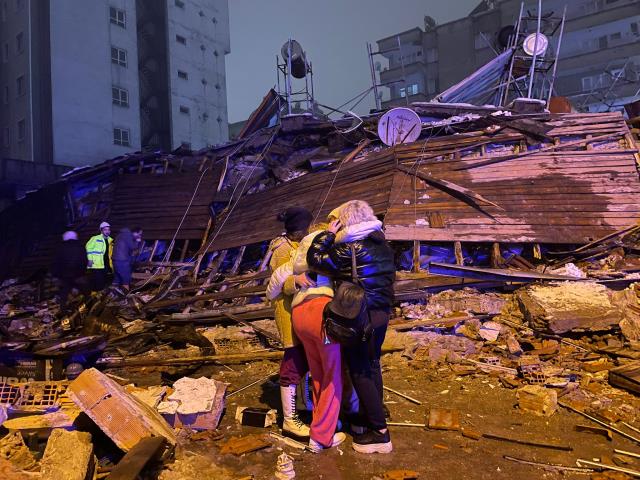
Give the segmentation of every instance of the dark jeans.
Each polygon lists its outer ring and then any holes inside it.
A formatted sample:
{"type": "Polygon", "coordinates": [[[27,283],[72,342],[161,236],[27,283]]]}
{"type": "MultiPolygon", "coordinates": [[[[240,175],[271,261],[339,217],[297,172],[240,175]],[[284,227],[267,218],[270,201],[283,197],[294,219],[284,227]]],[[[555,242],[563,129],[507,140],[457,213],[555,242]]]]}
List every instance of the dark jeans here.
{"type": "Polygon", "coordinates": [[[131,282],[132,270],[132,266],[130,261],[124,260],[125,261],[113,260],[114,274],[114,285],[125,285],[129,286],[131,282]]]}
{"type": "MultiPolygon", "coordinates": [[[[343,356],[348,366],[353,385],[359,398],[362,420],[368,428],[379,430],[387,428],[383,403],[383,386],[380,363],[381,352],[390,316],[388,311],[381,310],[370,310],[372,324],[374,328],[369,342],[363,342],[353,347],[347,347],[343,349],[343,356]]],[[[354,420],[355,424],[361,423],[354,420]]]]}
{"type": "Polygon", "coordinates": [[[296,346],[284,349],[284,356],[281,362],[280,369],[280,385],[285,387],[292,385],[298,385],[303,377],[309,370],[304,349],[301,344],[296,346]]]}
{"type": "Polygon", "coordinates": [[[111,282],[112,278],[111,271],[107,269],[89,269],[90,277],[90,283],[91,291],[99,292],[105,289],[111,282]]]}

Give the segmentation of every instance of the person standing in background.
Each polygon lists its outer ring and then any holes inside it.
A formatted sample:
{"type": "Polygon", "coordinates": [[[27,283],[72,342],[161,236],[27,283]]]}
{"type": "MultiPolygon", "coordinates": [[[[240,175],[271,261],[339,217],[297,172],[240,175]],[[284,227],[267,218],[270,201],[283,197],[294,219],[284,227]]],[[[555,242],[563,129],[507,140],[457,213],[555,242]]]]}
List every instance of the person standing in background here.
{"type": "Polygon", "coordinates": [[[102,222],[99,227],[100,233],[90,238],[86,245],[86,249],[90,279],[91,290],[97,292],[103,290],[110,282],[110,277],[112,273],[112,267],[113,239],[110,235],[111,231],[111,225],[107,222],[102,222]]]}
{"type": "Polygon", "coordinates": [[[74,231],[68,231],[63,234],[63,243],[56,255],[51,268],[52,275],[58,279],[60,283],[59,293],[60,301],[60,307],[63,312],[66,308],[68,297],[74,288],[85,294],[87,293],[87,286],[86,271],[88,262],[86,253],[82,245],[78,240],[78,234],[74,231]]]}
{"type": "Polygon", "coordinates": [[[142,238],[142,229],[139,227],[134,227],[133,229],[123,228],[117,236],[114,243],[113,252],[114,285],[121,287],[127,292],[130,288],[131,279],[135,255],[134,254],[141,244],[142,238]]]}

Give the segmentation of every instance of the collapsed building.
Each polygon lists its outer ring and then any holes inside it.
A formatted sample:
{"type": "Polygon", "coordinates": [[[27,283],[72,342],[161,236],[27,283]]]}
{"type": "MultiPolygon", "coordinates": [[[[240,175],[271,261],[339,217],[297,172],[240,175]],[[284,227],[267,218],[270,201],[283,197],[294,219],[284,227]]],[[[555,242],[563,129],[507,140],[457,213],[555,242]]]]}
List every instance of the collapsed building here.
{"type": "MultiPolygon", "coordinates": [[[[288,206],[304,206],[321,222],[332,209],[351,199],[366,200],[383,222],[385,234],[397,253],[396,306],[384,349],[415,365],[448,366],[450,375],[497,375],[503,387],[518,390],[519,410],[549,416],[561,405],[585,414],[595,408],[589,381],[606,383],[638,394],[640,331],[638,276],[640,156],[636,133],[620,113],[551,113],[536,102],[515,103],[511,108],[440,102],[416,103],[407,108],[420,122],[413,141],[388,141],[379,131],[386,112],[328,120],[306,114],[281,116],[281,97],[272,89],[254,111],[236,142],[196,151],[134,153],[66,173],[64,177],[33,192],[0,214],[0,346],[3,380],[0,384],[0,415],[19,451],[24,443],[13,434],[37,428],[72,429],[81,410],[125,453],[146,448],[148,462],[157,451],[180,443],[174,430],[192,432],[214,430],[221,420],[226,384],[208,378],[199,386],[207,397],[207,411],[180,410],[179,385],[145,388],[119,386],[132,376],[151,376],[159,384],[157,372],[274,360],[282,356],[272,320],[274,311],[264,297],[268,277],[269,241],[282,233],[275,216],[288,206]],[[145,233],[130,294],[110,290],[88,298],[76,297],[72,315],[63,315],[53,298],[48,268],[66,230],[72,229],[87,240],[106,219],[116,230],[139,225],[145,233]],[[136,427],[122,432],[113,425],[127,421],[136,427]],[[5,412],[37,414],[13,419],[5,412]]],[[[631,423],[638,413],[629,393],[601,402],[601,410],[631,423]]],[[[244,454],[271,446],[263,437],[228,438],[220,453],[244,454]]],[[[442,426],[434,409],[428,423],[433,429],[460,431],[465,438],[511,439],[473,429],[451,420],[442,426]]],[[[62,467],[45,451],[39,471],[62,467]]],[[[470,84],[462,83],[442,97],[452,99],[470,84]]],[[[35,460],[11,468],[33,470],[35,460]]],[[[86,446],[91,441],[80,437],[66,440],[86,446]]],[[[81,471],[90,470],[90,447],[81,471]]],[[[273,372],[234,393],[273,377],[273,372]]],[[[600,468],[584,462],[577,469],[600,468]]],[[[615,429],[609,416],[604,428],[615,429]]]]}

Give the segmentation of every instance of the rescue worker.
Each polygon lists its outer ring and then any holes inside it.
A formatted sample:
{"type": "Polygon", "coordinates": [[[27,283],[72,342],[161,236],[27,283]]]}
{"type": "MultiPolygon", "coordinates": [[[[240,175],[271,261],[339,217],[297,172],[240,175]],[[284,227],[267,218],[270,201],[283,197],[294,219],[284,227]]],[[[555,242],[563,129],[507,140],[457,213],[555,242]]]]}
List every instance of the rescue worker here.
{"type": "Polygon", "coordinates": [[[102,222],[99,227],[101,233],[92,237],[86,244],[86,248],[90,277],[91,291],[102,291],[110,282],[113,268],[112,260],[113,246],[113,239],[110,235],[111,231],[111,225],[107,222],[102,222]]]}
{"type": "Polygon", "coordinates": [[[86,277],[87,261],[87,256],[82,245],[78,240],[78,234],[74,231],[68,231],[63,234],[63,243],[57,253],[51,268],[52,273],[59,281],[59,287],[60,307],[62,311],[66,311],[68,297],[74,288],[84,294],[88,293],[86,277]]]}
{"type": "Polygon", "coordinates": [[[142,230],[139,226],[132,229],[123,228],[117,236],[115,242],[113,249],[113,256],[112,258],[114,270],[114,285],[118,287],[122,287],[125,291],[129,291],[131,279],[134,260],[134,253],[138,248],[142,240],[142,230]]]}

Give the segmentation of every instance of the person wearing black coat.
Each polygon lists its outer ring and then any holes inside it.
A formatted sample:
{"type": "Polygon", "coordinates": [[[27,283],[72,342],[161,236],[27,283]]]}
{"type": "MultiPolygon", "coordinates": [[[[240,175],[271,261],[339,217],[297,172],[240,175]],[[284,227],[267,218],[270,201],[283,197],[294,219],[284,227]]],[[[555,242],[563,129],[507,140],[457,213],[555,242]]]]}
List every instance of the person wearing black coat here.
{"type": "Polygon", "coordinates": [[[63,234],[63,242],[54,259],[51,269],[52,275],[58,279],[60,284],[59,293],[61,310],[65,309],[69,294],[75,288],[84,294],[88,293],[88,285],[86,275],[86,271],[88,262],[85,247],[78,240],[77,232],[72,231],[68,231],[63,234]]]}
{"type": "Polygon", "coordinates": [[[354,387],[358,395],[364,422],[353,421],[354,427],[353,449],[361,453],[388,453],[393,450],[386,422],[383,401],[383,385],[380,364],[381,349],[386,333],[393,301],[393,284],[395,277],[394,253],[386,241],[382,229],[382,223],[376,218],[372,209],[366,202],[355,200],[346,203],[331,213],[339,219],[332,222],[328,230],[316,236],[307,254],[307,261],[310,269],[329,276],[338,281],[352,279],[351,246],[354,250],[358,277],[364,289],[373,332],[368,342],[362,342],[356,346],[343,348],[343,352],[354,387]]]}
{"type": "Polygon", "coordinates": [[[142,230],[139,226],[132,229],[123,228],[117,236],[115,240],[112,259],[114,270],[114,285],[123,287],[125,290],[129,290],[132,275],[134,259],[134,254],[141,243],[142,239],[142,230]]]}

